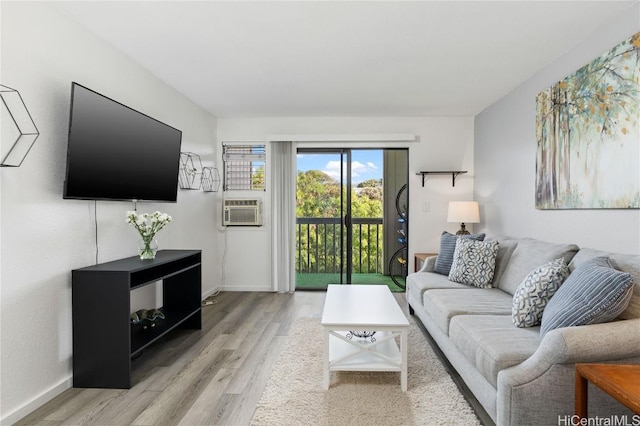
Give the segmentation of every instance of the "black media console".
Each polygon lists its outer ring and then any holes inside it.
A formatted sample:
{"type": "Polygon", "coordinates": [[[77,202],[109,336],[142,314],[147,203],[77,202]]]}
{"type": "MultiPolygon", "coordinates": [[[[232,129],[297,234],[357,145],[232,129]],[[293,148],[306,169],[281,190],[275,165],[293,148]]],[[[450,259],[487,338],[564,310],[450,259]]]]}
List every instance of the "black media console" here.
{"type": "Polygon", "coordinates": [[[73,353],[73,386],[92,388],[118,388],[127,389],[131,387],[131,359],[139,354],[148,346],[175,328],[201,329],[201,250],[160,250],[154,260],[141,260],[137,256],[101,264],[72,271],[73,353]],[[155,327],[146,329],[130,324],[130,291],[161,280],[163,288],[163,312],[166,318],[158,321],[155,327]]]}

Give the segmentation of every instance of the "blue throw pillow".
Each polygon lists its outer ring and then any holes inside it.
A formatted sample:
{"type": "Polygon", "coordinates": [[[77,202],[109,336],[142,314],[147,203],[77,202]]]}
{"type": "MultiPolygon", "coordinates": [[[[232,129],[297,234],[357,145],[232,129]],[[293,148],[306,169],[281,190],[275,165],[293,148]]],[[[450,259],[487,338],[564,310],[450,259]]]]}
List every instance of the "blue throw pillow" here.
{"type": "Polygon", "coordinates": [[[633,291],[633,279],[630,274],[617,270],[614,262],[606,257],[598,257],[590,260],[577,267],[568,277],[549,301],[543,313],[540,332],[542,338],[548,332],[557,328],[602,323],[612,321],[620,315],[627,307],[633,291]]]}
{"type": "Polygon", "coordinates": [[[484,233],[468,235],[454,235],[444,230],[441,235],[440,250],[435,262],[434,271],[435,272],[448,276],[450,273],[457,241],[458,238],[468,238],[479,241],[483,241],[485,237],[484,233]]]}

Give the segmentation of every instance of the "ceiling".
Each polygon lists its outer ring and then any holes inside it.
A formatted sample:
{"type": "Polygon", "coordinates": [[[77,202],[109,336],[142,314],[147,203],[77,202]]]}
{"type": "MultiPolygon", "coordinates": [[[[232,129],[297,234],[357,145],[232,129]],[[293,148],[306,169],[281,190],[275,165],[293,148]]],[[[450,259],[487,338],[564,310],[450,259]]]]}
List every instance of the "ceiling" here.
{"type": "Polygon", "coordinates": [[[138,2],[90,1],[58,2],[54,4],[167,83],[218,117],[310,116],[355,116],[476,115],[631,7],[636,1],[390,1],[142,1],[138,2]]]}

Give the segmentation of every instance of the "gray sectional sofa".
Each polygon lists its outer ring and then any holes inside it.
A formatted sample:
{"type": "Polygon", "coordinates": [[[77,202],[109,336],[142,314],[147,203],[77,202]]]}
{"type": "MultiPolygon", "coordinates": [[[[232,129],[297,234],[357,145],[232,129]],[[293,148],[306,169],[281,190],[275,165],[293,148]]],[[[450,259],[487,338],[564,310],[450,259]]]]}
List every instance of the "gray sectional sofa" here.
{"type": "MultiPolygon", "coordinates": [[[[448,276],[433,272],[437,257],[428,258],[420,271],[409,275],[407,279],[406,294],[410,312],[418,318],[487,413],[499,425],[551,425],[566,424],[574,409],[575,364],[585,362],[622,363],[640,363],[640,256],[609,253],[586,248],[580,249],[575,245],[551,243],[533,239],[486,238],[499,241],[492,288],[478,288],[450,281],[448,276]],[[633,278],[633,293],[625,310],[616,320],[604,323],[553,329],[541,337],[539,326],[518,329],[512,322],[513,294],[524,279],[537,267],[564,256],[570,272],[591,259],[603,256],[613,259],[619,270],[629,272],[633,278]]],[[[614,414],[626,414],[630,420],[633,414],[613,399],[597,389],[589,387],[589,416],[610,416],[614,414]]]]}

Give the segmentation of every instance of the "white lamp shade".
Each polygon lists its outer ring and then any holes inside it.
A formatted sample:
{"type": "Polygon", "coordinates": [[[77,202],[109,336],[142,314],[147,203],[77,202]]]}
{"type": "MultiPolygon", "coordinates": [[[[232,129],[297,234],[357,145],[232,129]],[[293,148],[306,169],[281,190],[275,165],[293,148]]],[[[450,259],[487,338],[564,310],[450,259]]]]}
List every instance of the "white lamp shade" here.
{"type": "Polygon", "coordinates": [[[464,223],[480,223],[478,201],[455,201],[449,203],[447,222],[464,223]]]}

